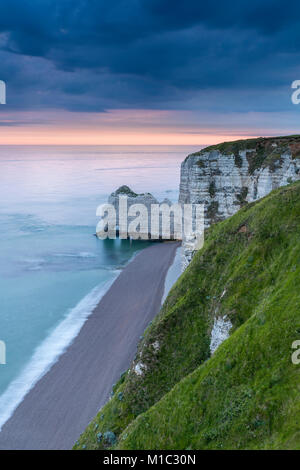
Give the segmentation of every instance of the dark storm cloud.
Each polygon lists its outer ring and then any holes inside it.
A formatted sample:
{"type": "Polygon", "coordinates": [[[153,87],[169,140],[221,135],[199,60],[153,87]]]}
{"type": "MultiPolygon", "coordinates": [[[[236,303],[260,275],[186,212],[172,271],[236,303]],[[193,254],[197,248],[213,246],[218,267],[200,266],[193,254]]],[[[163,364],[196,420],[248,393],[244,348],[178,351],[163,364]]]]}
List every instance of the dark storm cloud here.
{"type": "MultiPolygon", "coordinates": [[[[76,110],[102,111],[107,108],[138,107],[179,109],[204,104],[209,109],[221,107],[219,91],[223,90],[226,95],[226,102],[231,93],[241,93],[244,110],[273,109],[275,104],[268,93],[265,103],[261,101],[262,89],[274,89],[274,97],[279,89],[289,86],[292,80],[298,78],[300,53],[299,3],[271,0],[201,2],[192,0],[116,0],[112,1],[94,0],[2,0],[0,7],[0,74],[11,90],[11,107],[54,107],[76,110]],[[250,90],[257,90],[258,103],[252,99],[245,103],[245,94],[250,90]],[[203,99],[204,92],[209,99],[203,99]]],[[[278,100],[276,109],[284,109],[290,105],[288,100],[278,100]]],[[[232,106],[239,110],[239,99],[234,99],[232,106]]]]}

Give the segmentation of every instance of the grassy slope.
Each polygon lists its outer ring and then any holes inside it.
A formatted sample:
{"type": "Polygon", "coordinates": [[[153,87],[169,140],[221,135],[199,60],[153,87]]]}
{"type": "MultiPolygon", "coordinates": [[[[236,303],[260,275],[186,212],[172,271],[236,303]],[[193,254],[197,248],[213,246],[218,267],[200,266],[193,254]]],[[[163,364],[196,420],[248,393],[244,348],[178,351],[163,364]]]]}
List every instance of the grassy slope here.
{"type": "Polygon", "coordinates": [[[257,203],[247,205],[233,217],[212,227],[209,231],[204,248],[194,258],[191,264],[172,290],[160,314],[149,328],[139,347],[138,358],[148,368],[141,378],[131,370],[117,384],[114,396],[85,431],[75,448],[105,448],[105,443],[97,441],[97,432],[113,431],[120,437],[117,446],[121,448],[197,448],[300,447],[300,437],[297,433],[299,412],[299,368],[291,363],[291,343],[300,337],[300,291],[299,287],[300,259],[299,225],[300,213],[300,182],[272,193],[257,203]],[[227,314],[233,324],[232,335],[209,360],[209,338],[214,316],[227,314]],[[155,341],[159,341],[159,351],[152,346],[155,341]]]}

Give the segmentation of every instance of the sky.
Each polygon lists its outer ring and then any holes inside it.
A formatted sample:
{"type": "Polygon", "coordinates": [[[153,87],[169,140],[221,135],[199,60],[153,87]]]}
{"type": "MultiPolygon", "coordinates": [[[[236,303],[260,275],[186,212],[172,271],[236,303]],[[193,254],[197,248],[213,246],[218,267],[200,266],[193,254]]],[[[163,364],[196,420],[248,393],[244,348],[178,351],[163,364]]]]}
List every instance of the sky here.
{"type": "Polygon", "coordinates": [[[199,0],[62,0],[0,0],[0,79],[7,83],[7,105],[0,105],[0,144],[82,144],[115,144],[199,145],[250,137],[299,133],[300,105],[293,105],[291,99],[291,83],[300,79],[300,1],[250,0],[203,2],[199,0]]]}

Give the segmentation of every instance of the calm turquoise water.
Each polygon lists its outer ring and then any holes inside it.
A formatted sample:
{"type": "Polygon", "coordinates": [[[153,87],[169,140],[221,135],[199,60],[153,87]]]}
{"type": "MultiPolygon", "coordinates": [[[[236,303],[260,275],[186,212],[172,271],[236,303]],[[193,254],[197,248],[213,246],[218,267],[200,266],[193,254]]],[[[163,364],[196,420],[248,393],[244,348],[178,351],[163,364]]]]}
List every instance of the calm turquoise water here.
{"type": "Polygon", "coordinates": [[[97,206],[106,201],[109,194],[122,184],[127,184],[137,192],[151,191],[159,199],[167,198],[177,201],[181,160],[188,154],[196,149],[191,147],[4,147],[0,149],[0,340],[5,341],[7,349],[7,365],[0,365],[0,427],[27,392],[59,356],[77,334],[85,320],[122,268],[137,251],[146,245],[142,242],[130,243],[126,241],[114,240],[100,241],[93,236],[97,221],[95,214],[97,206]]]}

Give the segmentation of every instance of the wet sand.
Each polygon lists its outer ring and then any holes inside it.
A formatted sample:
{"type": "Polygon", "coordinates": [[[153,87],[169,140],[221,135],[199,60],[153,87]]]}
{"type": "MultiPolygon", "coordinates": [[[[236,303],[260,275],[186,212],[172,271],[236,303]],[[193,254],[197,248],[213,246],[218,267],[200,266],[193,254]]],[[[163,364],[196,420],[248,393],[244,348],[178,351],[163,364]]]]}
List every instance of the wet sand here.
{"type": "Polygon", "coordinates": [[[113,385],[119,378],[121,373],[127,369],[134,358],[138,341],[146,327],[159,311],[167,272],[174,259],[179,243],[170,242],[154,244],[141,252],[124,269],[83,326],[79,334],[67,350],[26,396],[2,429],[0,433],[0,449],[70,449],[88,424],[108,399],[113,385]]]}

